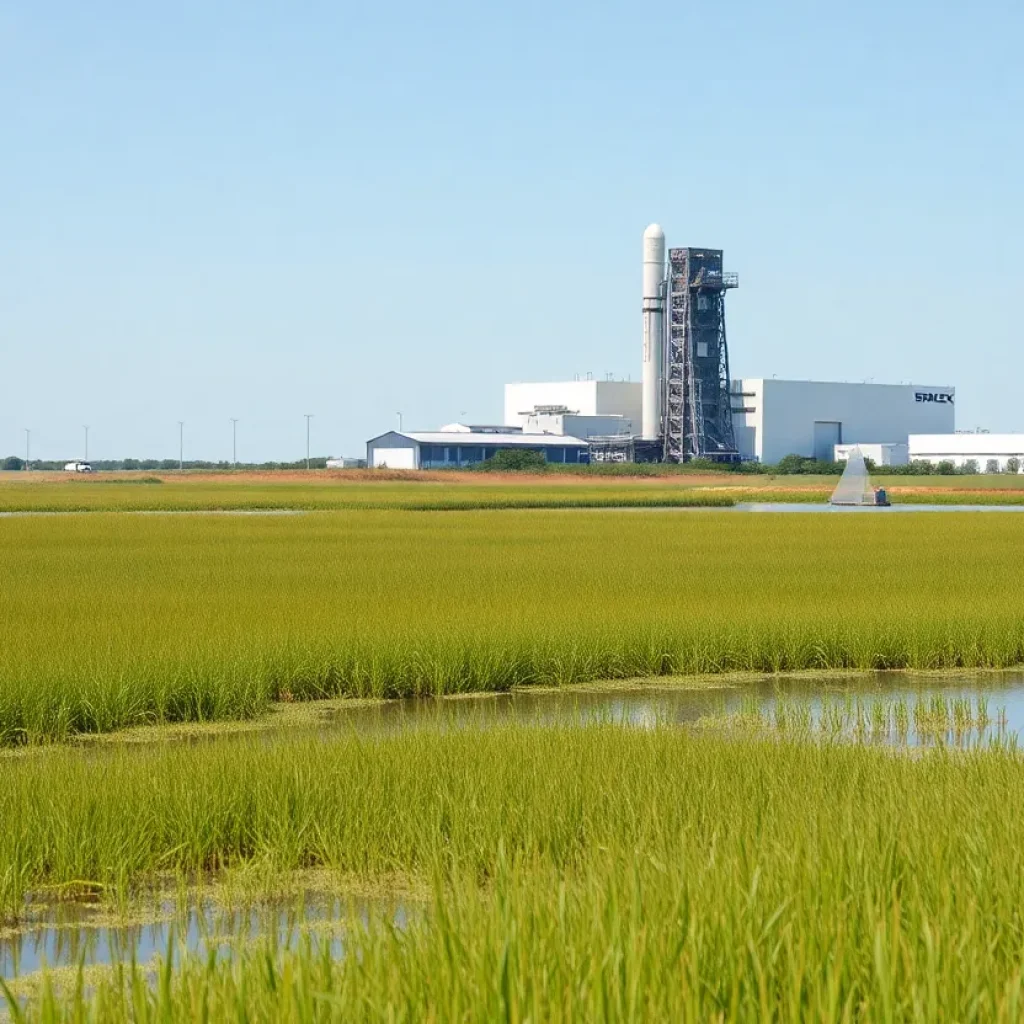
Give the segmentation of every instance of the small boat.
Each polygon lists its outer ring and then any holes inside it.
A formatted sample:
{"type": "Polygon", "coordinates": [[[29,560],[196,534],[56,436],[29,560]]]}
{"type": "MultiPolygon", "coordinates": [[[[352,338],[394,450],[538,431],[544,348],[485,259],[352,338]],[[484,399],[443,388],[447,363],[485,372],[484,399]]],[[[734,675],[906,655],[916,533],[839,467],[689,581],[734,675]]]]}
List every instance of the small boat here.
{"type": "Polygon", "coordinates": [[[843,474],[830,499],[830,504],[837,506],[876,507],[887,507],[891,504],[884,488],[873,489],[864,458],[858,446],[854,447],[849,454],[843,474]]]}

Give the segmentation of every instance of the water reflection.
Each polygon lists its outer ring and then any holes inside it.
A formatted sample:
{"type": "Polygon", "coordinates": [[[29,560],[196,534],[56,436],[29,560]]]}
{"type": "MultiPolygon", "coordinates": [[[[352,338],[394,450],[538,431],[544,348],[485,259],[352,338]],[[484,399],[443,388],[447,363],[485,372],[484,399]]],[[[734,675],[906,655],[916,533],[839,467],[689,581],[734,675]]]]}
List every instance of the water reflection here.
{"type": "Polygon", "coordinates": [[[925,512],[935,513],[950,512],[1024,512],[1024,504],[1007,505],[991,504],[916,504],[897,502],[885,507],[865,506],[833,506],[826,502],[788,503],[750,503],[738,503],[732,507],[732,511],[800,513],[859,514],[889,515],[894,513],[925,512]]]}
{"type": "Polygon", "coordinates": [[[242,943],[274,935],[280,948],[293,947],[301,935],[309,934],[315,944],[329,943],[333,957],[342,955],[342,930],[353,914],[366,923],[371,912],[387,914],[398,927],[404,927],[409,917],[405,904],[383,900],[356,900],[313,892],[302,899],[267,902],[244,909],[231,909],[206,901],[183,910],[168,902],[151,906],[152,919],[134,907],[131,921],[120,922],[106,909],[80,904],[67,904],[39,910],[23,927],[0,936],[0,978],[10,979],[48,968],[135,962],[143,964],[158,956],[189,954],[227,956],[242,943]]]}
{"type": "Polygon", "coordinates": [[[965,673],[952,676],[883,672],[845,677],[765,677],[740,683],[702,684],[693,688],[654,681],[635,686],[569,687],[559,690],[520,689],[512,692],[450,699],[421,698],[391,701],[374,706],[332,710],[327,717],[328,733],[339,727],[362,730],[427,727],[454,728],[486,728],[509,722],[544,725],[577,722],[603,722],[640,727],[693,724],[710,716],[750,715],[755,711],[766,719],[775,717],[777,707],[805,707],[813,721],[821,720],[826,708],[840,702],[855,718],[858,704],[865,715],[877,704],[904,705],[910,715],[915,707],[940,699],[948,703],[951,724],[955,714],[964,715],[964,702],[970,703],[977,718],[979,697],[984,703],[990,726],[1002,724],[1009,736],[1024,728],[1024,671],[994,673],[965,673]]]}

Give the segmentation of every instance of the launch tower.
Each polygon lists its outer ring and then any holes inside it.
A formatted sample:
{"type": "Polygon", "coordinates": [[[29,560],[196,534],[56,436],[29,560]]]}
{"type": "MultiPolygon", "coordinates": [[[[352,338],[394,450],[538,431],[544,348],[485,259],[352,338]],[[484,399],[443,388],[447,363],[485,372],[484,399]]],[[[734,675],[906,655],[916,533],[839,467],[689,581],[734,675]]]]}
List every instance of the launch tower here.
{"type": "Polygon", "coordinates": [[[726,290],[738,287],[738,275],[723,273],[723,254],[721,250],[690,248],[669,249],[667,286],[668,302],[663,368],[662,429],[665,461],[683,462],[693,458],[704,458],[721,462],[739,461],[734,434],[729,390],[730,376],[725,324],[724,301],[726,290]]]}

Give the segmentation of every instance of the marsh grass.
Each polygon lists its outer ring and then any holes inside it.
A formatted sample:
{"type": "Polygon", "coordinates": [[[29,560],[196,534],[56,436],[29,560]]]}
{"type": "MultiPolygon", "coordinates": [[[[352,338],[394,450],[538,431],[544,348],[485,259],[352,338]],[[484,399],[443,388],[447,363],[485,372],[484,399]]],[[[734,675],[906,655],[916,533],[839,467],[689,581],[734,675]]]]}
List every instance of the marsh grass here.
{"type": "Polygon", "coordinates": [[[0,520],[0,744],[13,745],[146,724],[252,718],[277,700],[438,695],[667,675],[808,670],[1003,667],[1024,663],[1024,522],[1011,517],[728,516],[696,511],[681,518],[614,512],[599,515],[520,511],[450,514],[363,511],[276,518],[90,516],[0,520]]]}
{"type": "Polygon", "coordinates": [[[449,481],[430,478],[371,479],[364,481],[326,477],[303,480],[233,479],[229,474],[221,479],[191,480],[188,476],[159,478],[154,476],[19,482],[0,479],[0,512],[166,511],[379,510],[436,511],[527,508],[702,507],[729,507],[735,502],[727,491],[698,487],[678,480],[598,481],[548,479],[476,481],[453,475],[449,481]]]}
{"type": "Polygon", "coordinates": [[[308,938],[289,951],[269,941],[224,960],[174,957],[156,970],[129,965],[84,987],[33,995],[25,1009],[28,1019],[171,1020],[514,1020],[1019,1019],[1024,941],[1024,818],[1012,811],[1024,798],[1024,764],[1012,751],[927,748],[912,756],[869,744],[805,742],[789,718],[783,734],[770,740],[598,725],[410,732],[384,737],[341,736],[297,742],[247,738],[197,747],[91,751],[57,748],[4,764],[0,811],[15,830],[0,833],[0,869],[8,913],[30,887],[83,876],[131,887],[155,870],[202,871],[251,862],[279,872],[316,864],[368,877],[398,872],[423,879],[433,897],[428,909],[398,929],[384,912],[347,920],[342,956],[308,938]]]}
{"type": "MultiPolygon", "coordinates": [[[[24,481],[19,473],[0,474],[0,511],[172,511],[405,509],[415,511],[530,508],[682,507],[727,506],[739,502],[826,503],[835,486],[836,477],[764,476],[719,473],[697,476],[687,473],[666,476],[617,478],[576,473],[571,476],[516,474],[482,476],[472,473],[378,473],[264,474],[178,475],[116,475],[81,478],[37,475],[24,481]]],[[[1024,504],[1024,475],[994,477],[880,477],[875,481],[886,486],[893,503],[956,504],[1024,504]]]]}

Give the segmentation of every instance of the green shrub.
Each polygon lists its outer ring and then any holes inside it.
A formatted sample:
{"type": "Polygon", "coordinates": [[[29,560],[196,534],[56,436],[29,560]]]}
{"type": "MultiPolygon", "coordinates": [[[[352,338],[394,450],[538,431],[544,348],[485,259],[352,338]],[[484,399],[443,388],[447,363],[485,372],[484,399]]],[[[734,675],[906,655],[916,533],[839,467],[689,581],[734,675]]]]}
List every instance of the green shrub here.
{"type": "Polygon", "coordinates": [[[485,471],[505,472],[510,471],[526,471],[533,472],[545,470],[548,465],[545,455],[541,452],[525,449],[501,449],[492,457],[475,464],[474,468],[485,471]]]}

